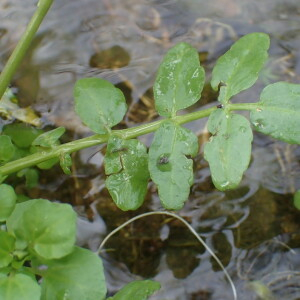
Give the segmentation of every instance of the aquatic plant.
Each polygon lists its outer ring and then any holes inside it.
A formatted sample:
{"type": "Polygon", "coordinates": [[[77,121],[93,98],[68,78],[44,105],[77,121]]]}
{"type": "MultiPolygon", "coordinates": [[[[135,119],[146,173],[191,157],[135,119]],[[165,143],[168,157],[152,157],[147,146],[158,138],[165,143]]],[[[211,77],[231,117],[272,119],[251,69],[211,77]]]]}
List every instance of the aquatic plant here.
{"type": "MultiPolygon", "coordinates": [[[[193,158],[198,154],[198,136],[181,125],[208,116],[207,126],[211,136],[204,148],[204,156],[209,164],[214,185],[221,191],[236,188],[242,180],[243,174],[248,167],[251,157],[252,129],[288,143],[300,144],[300,85],[283,82],[274,83],[265,87],[257,103],[231,103],[232,97],[254,84],[268,57],[269,37],[264,33],[250,33],[237,40],[228,51],[219,58],[212,72],[211,87],[219,93],[219,104],[213,107],[178,116],[178,111],[188,108],[200,99],[205,80],[205,72],[200,64],[197,50],[187,43],[179,43],[168,51],[159,68],[153,89],[157,113],[163,118],[158,121],[123,130],[112,129],[123,119],[127,108],[125,98],[121,91],[109,82],[100,78],[86,78],[78,80],[74,88],[75,110],[83,122],[95,135],[63,144],[58,141],[66,129],[60,127],[48,132],[37,131],[24,141],[17,130],[3,130],[0,136],[0,219],[2,223],[0,234],[1,249],[0,266],[0,299],[106,299],[106,287],[101,259],[91,251],[74,246],[76,229],[76,215],[70,205],[55,203],[42,199],[33,199],[18,203],[13,187],[3,183],[10,174],[17,172],[28,180],[28,186],[36,179],[32,166],[47,169],[59,162],[64,172],[69,175],[72,162],[71,153],[91,146],[107,143],[105,159],[106,186],[115,204],[124,211],[138,209],[143,203],[149,180],[155,182],[163,208],[170,210],[180,210],[188,198],[193,179],[193,158]],[[149,151],[136,137],[155,131],[149,151]],[[250,111],[250,120],[236,112],[242,110],[250,111]]],[[[2,97],[34,34],[53,1],[41,0],[36,14],[0,77],[0,97],[2,97]]],[[[132,282],[110,299],[145,299],[160,287],[159,283],[147,280],[132,282]]],[[[160,214],[167,214],[179,218],[176,214],[165,212],[152,212],[160,214]]],[[[234,298],[238,297],[233,286],[234,298]]]]}

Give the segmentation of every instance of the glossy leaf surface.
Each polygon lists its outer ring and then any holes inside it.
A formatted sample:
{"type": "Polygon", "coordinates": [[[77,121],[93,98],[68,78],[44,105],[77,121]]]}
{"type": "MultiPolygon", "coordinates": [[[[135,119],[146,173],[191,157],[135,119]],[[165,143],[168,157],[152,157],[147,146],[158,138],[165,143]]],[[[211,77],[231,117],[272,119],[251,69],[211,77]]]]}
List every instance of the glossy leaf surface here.
{"type": "Polygon", "coordinates": [[[60,258],[72,252],[75,241],[76,229],[76,215],[71,206],[67,204],[54,203],[47,200],[40,199],[36,199],[17,204],[15,209],[7,221],[7,225],[8,231],[13,233],[18,239],[27,243],[29,250],[33,250],[36,252],[42,257],[49,259],[60,258]]]}
{"type": "Polygon", "coordinates": [[[75,110],[83,122],[95,133],[104,134],[108,133],[111,127],[119,123],[123,118],[126,112],[127,107],[123,93],[119,89],[114,87],[114,85],[107,81],[99,78],[87,78],[78,80],[75,85],[74,95],[75,99],[75,110]]]}
{"type": "Polygon", "coordinates": [[[283,82],[278,82],[268,86],[262,91],[258,105],[258,109],[251,112],[250,117],[252,123],[256,131],[272,136],[273,138],[294,144],[300,144],[300,84],[295,84],[283,82]]]}
{"type": "Polygon", "coordinates": [[[0,163],[9,161],[10,160],[13,158],[15,151],[15,147],[12,142],[10,137],[6,135],[0,135],[0,163]]]}
{"type": "Polygon", "coordinates": [[[121,209],[125,211],[130,210],[134,210],[141,206],[144,200],[145,195],[147,191],[147,186],[149,178],[148,163],[148,156],[146,147],[142,143],[137,140],[123,140],[117,137],[113,136],[108,140],[107,150],[104,161],[105,167],[105,172],[108,177],[106,181],[106,186],[116,205],[121,209]]]}
{"type": "Polygon", "coordinates": [[[176,114],[178,110],[188,107],[197,102],[200,98],[205,79],[204,76],[204,69],[200,66],[199,57],[197,50],[187,43],[179,43],[168,51],[163,60],[159,68],[153,89],[156,109],[161,116],[170,117],[176,114]]]}
{"type": "Polygon", "coordinates": [[[212,77],[211,84],[213,89],[217,90],[220,84],[222,84],[218,100],[225,105],[232,96],[252,86],[258,78],[259,73],[266,61],[268,57],[267,51],[270,43],[268,35],[263,33],[251,33],[244,36],[234,43],[228,51],[218,59],[212,73],[212,77]]]}
{"type": "Polygon", "coordinates": [[[145,300],[156,291],[160,289],[160,283],[150,280],[144,280],[142,281],[135,281],[131,282],[125,286],[116,294],[112,297],[110,297],[106,300],[145,300]]]}
{"type": "Polygon", "coordinates": [[[8,277],[6,276],[0,276],[0,299],[15,300],[40,300],[41,290],[39,285],[36,280],[34,280],[30,277],[24,274],[17,274],[8,277]]]}
{"type": "Polygon", "coordinates": [[[6,184],[1,184],[0,187],[0,221],[4,221],[10,216],[14,209],[16,202],[17,197],[12,187],[6,184]]]}
{"type": "Polygon", "coordinates": [[[242,178],[244,172],[248,167],[251,156],[251,144],[253,137],[251,128],[248,120],[241,115],[235,114],[231,114],[227,115],[223,109],[220,109],[215,111],[210,115],[208,123],[208,129],[212,136],[204,148],[204,157],[209,163],[212,179],[215,186],[220,190],[226,190],[236,188],[239,184],[242,178]]]}
{"type": "Polygon", "coordinates": [[[13,259],[13,255],[12,253],[14,249],[15,243],[15,239],[12,235],[7,232],[3,231],[0,231],[0,268],[6,267],[7,266],[11,263],[13,259]]]}
{"type": "Polygon", "coordinates": [[[56,145],[59,139],[65,132],[65,128],[63,127],[59,127],[57,128],[52,130],[44,133],[38,136],[32,143],[32,145],[37,146],[48,148],[50,148],[56,145]]]}
{"type": "Polygon", "coordinates": [[[193,182],[193,161],[186,156],[196,156],[198,149],[198,139],[192,132],[171,121],[165,121],[156,132],[151,146],[149,150],[149,166],[150,176],[157,186],[160,199],[163,205],[167,209],[176,210],[181,209],[184,203],[187,199],[190,191],[190,187],[193,182]]]}
{"type": "Polygon", "coordinates": [[[42,286],[42,295],[41,300],[63,299],[66,300],[101,300],[105,299],[106,293],[106,286],[103,269],[102,261],[96,254],[86,249],[75,247],[73,252],[67,256],[58,260],[52,260],[47,263],[48,268],[43,277],[42,286]]]}

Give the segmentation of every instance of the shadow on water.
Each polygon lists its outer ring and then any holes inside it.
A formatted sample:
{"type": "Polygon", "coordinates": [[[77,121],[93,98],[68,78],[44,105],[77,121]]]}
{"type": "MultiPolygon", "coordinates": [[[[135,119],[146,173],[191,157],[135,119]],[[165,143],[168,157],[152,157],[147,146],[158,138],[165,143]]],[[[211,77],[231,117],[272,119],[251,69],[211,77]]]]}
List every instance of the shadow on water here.
{"type": "MultiPolygon", "coordinates": [[[[145,1],[95,0],[56,0],[12,84],[17,89],[21,107],[31,105],[42,117],[44,126],[66,126],[65,141],[90,135],[89,130],[83,126],[73,112],[72,91],[75,81],[80,78],[94,76],[104,78],[117,85],[125,93],[129,109],[119,128],[127,128],[159,118],[154,109],[152,87],[158,65],[164,53],[173,45],[181,41],[189,42],[198,49],[200,58],[209,78],[213,66],[218,56],[225,52],[238,37],[251,32],[260,31],[270,34],[271,40],[270,58],[259,79],[253,88],[236,96],[233,101],[253,102],[258,99],[260,91],[266,84],[281,80],[300,83],[300,4],[298,0],[252,0],[185,0],[145,1]]],[[[299,270],[300,258],[300,213],[292,206],[292,195],[300,186],[299,147],[278,142],[255,133],[251,164],[238,190],[226,192],[217,191],[212,184],[208,167],[201,150],[195,161],[195,183],[192,187],[189,200],[179,214],[191,224],[215,252],[231,275],[237,288],[239,300],[266,299],[300,300],[299,270]]],[[[162,290],[150,299],[226,300],[233,298],[230,287],[218,265],[182,224],[168,217],[152,216],[135,222],[110,239],[103,254],[109,291],[111,295],[124,284],[136,278],[153,278],[161,282],[162,290]]],[[[94,147],[73,155],[72,176],[68,177],[57,168],[47,172],[42,172],[39,186],[29,190],[19,183],[16,190],[34,198],[45,198],[71,203],[79,214],[79,244],[95,250],[105,234],[135,215],[145,211],[161,209],[155,186],[150,184],[145,203],[137,212],[124,213],[115,207],[104,185],[103,157],[106,147],[94,147]]],[[[34,9],[35,0],[3,0],[0,5],[0,67],[2,67],[13,49],[34,9]]],[[[207,84],[204,90],[202,100],[189,111],[216,104],[216,95],[207,84]]],[[[208,138],[204,119],[186,125],[198,135],[201,146],[208,138]]],[[[140,138],[148,147],[151,143],[152,135],[140,138]]]]}

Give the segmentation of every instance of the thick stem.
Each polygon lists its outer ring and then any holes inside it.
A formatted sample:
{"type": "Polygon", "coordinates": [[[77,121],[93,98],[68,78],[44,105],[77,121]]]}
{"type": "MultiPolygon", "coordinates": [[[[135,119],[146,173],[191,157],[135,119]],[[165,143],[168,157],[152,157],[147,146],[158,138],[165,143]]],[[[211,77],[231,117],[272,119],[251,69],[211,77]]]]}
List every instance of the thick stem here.
{"type": "MultiPolygon", "coordinates": [[[[109,135],[103,135],[97,134],[92,136],[67,143],[56,147],[47,151],[42,151],[8,163],[0,167],[0,178],[21,170],[25,168],[33,166],[50,159],[60,156],[65,153],[70,153],[93,146],[102,144],[108,142],[109,135]]],[[[156,131],[165,119],[131,128],[120,130],[112,130],[111,134],[117,135],[121,138],[126,139],[130,139],[156,131]]],[[[182,124],[194,121],[208,116],[218,108],[216,107],[209,108],[188,114],[174,117],[173,120],[179,124],[182,124]]],[[[253,110],[259,108],[256,103],[247,103],[245,104],[228,104],[228,110],[253,110]]]]}
{"type": "Polygon", "coordinates": [[[16,70],[20,64],[30,45],[41,23],[48,11],[54,0],[40,0],[37,9],[34,14],[30,22],[27,27],[25,32],[22,36],[0,75],[0,99],[1,99],[6,89],[11,81],[14,74],[16,70]]]}

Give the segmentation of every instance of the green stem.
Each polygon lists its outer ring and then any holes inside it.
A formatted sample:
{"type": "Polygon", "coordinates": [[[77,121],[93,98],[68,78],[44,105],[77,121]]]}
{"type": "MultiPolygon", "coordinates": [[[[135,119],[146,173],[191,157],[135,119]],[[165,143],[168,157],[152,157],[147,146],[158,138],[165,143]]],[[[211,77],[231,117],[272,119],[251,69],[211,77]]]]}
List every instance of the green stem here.
{"type": "Polygon", "coordinates": [[[14,74],[16,70],[20,64],[30,45],[41,23],[48,11],[54,0],[40,0],[37,9],[34,14],[24,33],[21,38],[9,59],[0,75],[0,99],[1,99],[6,89],[11,81],[14,74]]]}
{"type": "Polygon", "coordinates": [[[44,276],[45,274],[45,270],[41,270],[36,268],[23,266],[23,268],[27,269],[25,270],[35,275],[44,276]]]}
{"type": "Polygon", "coordinates": [[[236,110],[246,110],[250,111],[253,110],[260,109],[260,107],[259,103],[235,103],[233,104],[227,104],[227,109],[231,111],[236,110]]]}
{"type": "MultiPolygon", "coordinates": [[[[6,164],[0,167],[0,177],[9,175],[25,168],[33,166],[50,159],[60,156],[65,153],[71,153],[82,149],[105,143],[110,139],[108,134],[104,135],[96,134],[92,136],[67,143],[56,147],[47,151],[38,152],[20,159],[6,163],[6,164]]],[[[111,134],[117,135],[123,139],[130,139],[156,131],[165,119],[131,128],[120,130],[112,130],[111,134]]],[[[210,108],[179,116],[174,117],[173,120],[179,124],[182,124],[194,121],[208,116],[218,108],[216,107],[210,108]]],[[[247,103],[245,104],[228,104],[228,110],[253,110],[258,108],[257,103],[247,103]]]]}

